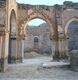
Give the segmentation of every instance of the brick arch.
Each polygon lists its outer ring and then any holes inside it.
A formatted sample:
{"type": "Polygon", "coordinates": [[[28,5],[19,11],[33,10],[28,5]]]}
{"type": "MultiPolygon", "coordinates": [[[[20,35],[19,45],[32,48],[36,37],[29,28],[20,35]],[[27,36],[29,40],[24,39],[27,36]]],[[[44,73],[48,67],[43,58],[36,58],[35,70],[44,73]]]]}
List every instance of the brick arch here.
{"type": "Polygon", "coordinates": [[[53,22],[49,17],[47,14],[39,12],[40,11],[35,11],[31,13],[25,18],[25,19],[19,22],[19,24],[20,28],[25,29],[26,27],[26,23],[27,23],[31,20],[37,18],[39,18],[47,22],[49,26],[50,30],[50,31],[52,34],[53,36],[54,31],[53,22]],[[20,27],[20,25],[21,25],[21,26],[20,27]]]}
{"type": "Polygon", "coordinates": [[[74,21],[78,22],[78,18],[72,18],[68,20],[67,21],[65,27],[65,34],[67,35],[69,24],[74,21]]]}

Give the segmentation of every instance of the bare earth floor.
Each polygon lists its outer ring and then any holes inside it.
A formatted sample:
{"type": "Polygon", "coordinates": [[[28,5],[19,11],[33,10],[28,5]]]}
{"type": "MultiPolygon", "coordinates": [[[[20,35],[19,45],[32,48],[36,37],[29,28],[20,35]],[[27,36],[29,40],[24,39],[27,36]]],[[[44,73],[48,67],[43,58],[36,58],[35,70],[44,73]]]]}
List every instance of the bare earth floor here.
{"type": "Polygon", "coordinates": [[[42,68],[42,64],[45,62],[47,62],[51,60],[51,57],[47,57],[45,56],[43,57],[44,56],[30,59],[25,59],[23,63],[14,64],[10,64],[8,70],[4,73],[0,73],[0,80],[78,80],[78,72],[76,72],[69,70],[65,68],[54,67],[52,68],[46,69],[48,68],[42,68]]]}

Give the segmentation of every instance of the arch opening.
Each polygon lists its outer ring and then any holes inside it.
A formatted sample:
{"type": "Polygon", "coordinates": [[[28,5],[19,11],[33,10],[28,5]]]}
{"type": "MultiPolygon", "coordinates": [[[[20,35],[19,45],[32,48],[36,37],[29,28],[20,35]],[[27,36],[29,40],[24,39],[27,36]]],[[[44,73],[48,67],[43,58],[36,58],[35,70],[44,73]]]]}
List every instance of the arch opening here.
{"type": "Polygon", "coordinates": [[[25,40],[24,43],[24,59],[25,57],[27,52],[35,52],[39,54],[43,54],[41,55],[45,54],[50,55],[52,54],[51,46],[53,45],[51,45],[50,36],[50,29],[48,23],[42,19],[41,18],[35,18],[35,20],[33,19],[32,19],[26,23],[26,25],[24,27],[25,40]],[[37,19],[39,20],[38,22],[37,19]]]}
{"type": "Polygon", "coordinates": [[[26,27],[28,22],[32,20],[38,18],[36,19],[40,19],[46,22],[47,22],[47,23],[49,26],[51,35],[54,35],[54,27],[53,22],[49,17],[47,14],[39,12],[40,11],[35,11],[33,12],[26,16],[27,17],[23,19],[25,20],[21,20],[19,23],[20,28],[20,32],[18,33],[22,34],[23,33],[23,29],[24,31],[26,27]]]}
{"type": "Polygon", "coordinates": [[[78,50],[78,36],[77,38],[78,34],[78,23],[76,21],[72,21],[69,25],[68,30],[68,46],[69,52],[73,50],[78,50]]]}
{"type": "MultiPolygon", "coordinates": [[[[45,23],[47,23],[49,28],[50,28],[50,32],[53,36],[54,32],[53,26],[52,23],[47,19],[46,21],[46,18],[42,17],[38,17],[36,16],[31,18],[25,23],[30,23],[28,22],[35,19],[40,19],[41,20],[45,23]]],[[[24,29],[24,31],[26,27],[25,25],[24,29]]],[[[28,24],[26,24],[26,25],[27,25],[28,24]]]]}
{"type": "Polygon", "coordinates": [[[68,24],[67,29],[65,32],[66,32],[67,40],[67,44],[68,52],[72,51],[73,50],[78,50],[78,36],[77,38],[78,34],[78,19],[72,19],[68,22],[67,26],[68,24]]]}
{"type": "Polygon", "coordinates": [[[16,24],[17,26],[16,21],[16,15],[14,10],[11,11],[10,20],[10,28],[9,41],[9,50],[8,59],[8,63],[12,63],[15,58],[15,56],[14,56],[16,53],[16,24]]]}

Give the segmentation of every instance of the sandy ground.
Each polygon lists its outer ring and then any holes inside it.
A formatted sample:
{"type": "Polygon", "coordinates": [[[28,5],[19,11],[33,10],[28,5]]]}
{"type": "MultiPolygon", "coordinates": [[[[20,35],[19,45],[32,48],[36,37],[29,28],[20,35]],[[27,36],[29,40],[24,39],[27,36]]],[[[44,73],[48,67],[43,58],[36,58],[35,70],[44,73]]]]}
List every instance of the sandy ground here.
{"type": "Polygon", "coordinates": [[[14,64],[10,64],[7,71],[4,73],[0,73],[0,80],[78,80],[78,72],[75,72],[70,70],[66,68],[63,68],[55,67],[47,69],[48,68],[42,68],[42,64],[45,62],[49,62],[51,59],[51,57],[41,56],[43,57],[39,56],[41,57],[30,58],[32,59],[28,58],[30,59],[24,59],[23,63],[14,64]]]}

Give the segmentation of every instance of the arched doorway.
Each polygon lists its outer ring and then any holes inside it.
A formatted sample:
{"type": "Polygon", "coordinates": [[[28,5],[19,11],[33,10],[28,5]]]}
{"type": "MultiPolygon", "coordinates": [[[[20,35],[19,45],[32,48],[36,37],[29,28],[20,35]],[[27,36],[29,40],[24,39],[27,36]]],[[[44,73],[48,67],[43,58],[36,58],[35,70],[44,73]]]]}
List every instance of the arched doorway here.
{"type": "Polygon", "coordinates": [[[67,42],[66,49],[69,56],[69,52],[73,50],[77,50],[78,48],[78,36],[77,38],[78,34],[78,19],[74,18],[70,19],[66,25],[65,29],[66,39],[66,41],[67,39],[66,44],[67,42]]]}
{"type": "MultiPolygon", "coordinates": [[[[58,43],[58,32],[57,27],[54,23],[54,22],[48,15],[43,12],[41,12],[37,10],[36,12],[36,10],[32,12],[27,15],[24,19],[20,20],[18,24],[19,28],[18,29],[19,37],[21,40],[20,41],[24,39],[24,35],[26,27],[27,27],[27,23],[31,20],[37,18],[39,18],[47,22],[50,30],[50,38],[52,41],[51,45],[53,45],[52,48],[52,53],[53,55],[51,56],[55,56],[52,58],[57,59],[59,56],[58,43]]],[[[23,49],[19,49],[23,51],[24,48],[21,48],[23,49]]],[[[23,54],[20,55],[23,57],[23,54]]],[[[23,46],[23,45],[22,44],[22,46],[23,46]]]]}
{"type": "Polygon", "coordinates": [[[69,24],[68,29],[68,50],[69,52],[73,50],[78,50],[78,36],[77,38],[78,34],[78,22],[77,21],[73,21],[69,24]]]}
{"type": "MultiPolygon", "coordinates": [[[[31,19],[31,20],[27,22],[24,28],[25,38],[26,39],[24,43],[24,52],[27,53],[27,51],[30,52],[34,51],[39,53],[42,54],[46,53],[48,55],[52,55],[52,49],[51,51],[52,47],[51,49],[52,44],[51,46],[50,35],[50,31],[49,26],[47,22],[40,18],[34,18],[36,19],[31,19]],[[39,19],[43,21],[44,22],[39,24],[36,20],[38,19],[39,19]],[[35,20],[35,22],[33,24],[32,21],[33,21],[35,20]],[[32,26],[31,24],[32,22],[32,26]],[[37,25],[38,24],[40,25],[37,25]]],[[[52,57],[51,58],[52,60],[52,57]]]]}
{"type": "Polygon", "coordinates": [[[35,36],[34,39],[34,48],[38,48],[39,44],[38,46],[39,41],[38,37],[35,36]]]}
{"type": "Polygon", "coordinates": [[[8,59],[8,63],[13,63],[16,57],[15,54],[16,56],[16,24],[17,26],[16,21],[16,15],[14,10],[11,11],[10,20],[10,28],[9,41],[9,50],[8,59]]]}

